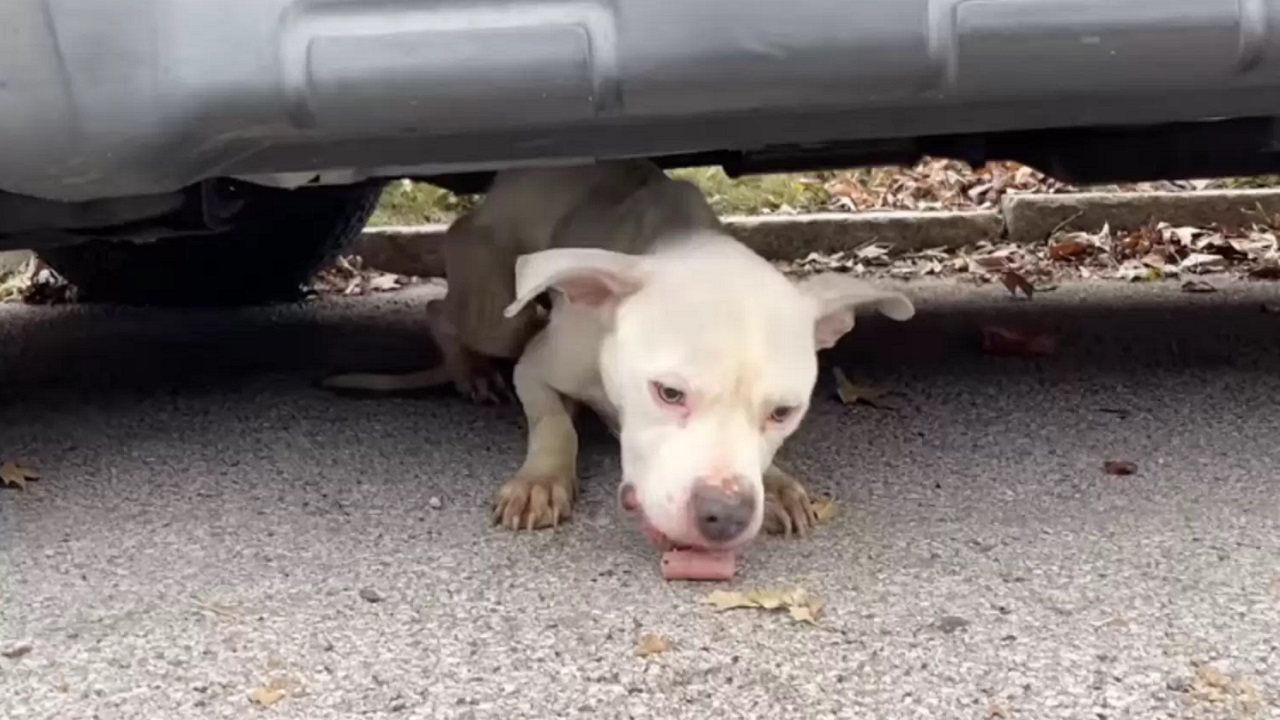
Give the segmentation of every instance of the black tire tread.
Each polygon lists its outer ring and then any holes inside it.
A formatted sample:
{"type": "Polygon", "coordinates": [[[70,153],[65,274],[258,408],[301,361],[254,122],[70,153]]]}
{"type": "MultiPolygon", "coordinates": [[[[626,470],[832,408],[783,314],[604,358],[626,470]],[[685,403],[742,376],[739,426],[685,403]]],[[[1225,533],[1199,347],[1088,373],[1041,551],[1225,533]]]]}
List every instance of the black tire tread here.
{"type": "Polygon", "coordinates": [[[370,182],[347,186],[320,186],[289,190],[255,187],[233,220],[234,228],[218,234],[165,239],[144,243],[97,240],[40,251],[40,258],[77,288],[79,301],[162,306],[234,306],[296,301],[303,296],[304,285],[321,269],[352,245],[376,207],[384,185],[370,182]]]}

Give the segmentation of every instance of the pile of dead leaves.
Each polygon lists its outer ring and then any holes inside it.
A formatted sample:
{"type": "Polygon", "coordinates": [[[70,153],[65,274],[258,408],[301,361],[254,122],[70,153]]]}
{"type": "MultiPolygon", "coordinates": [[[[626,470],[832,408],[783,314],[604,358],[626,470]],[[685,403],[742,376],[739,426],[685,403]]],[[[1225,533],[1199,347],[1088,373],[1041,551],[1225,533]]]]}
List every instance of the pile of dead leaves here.
{"type": "MultiPolygon", "coordinates": [[[[310,287],[313,292],[323,295],[360,295],[398,290],[422,281],[418,278],[364,268],[361,257],[353,256],[339,257],[335,262],[318,272],[310,287]]],[[[27,304],[60,304],[77,302],[78,289],[38,259],[31,259],[17,271],[0,279],[0,302],[19,302],[27,304]]]]}
{"type": "Polygon", "coordinates": [[[912,167],[889,166],[859,169],[838,175],[825,183],[824,187],[830,198],[830,209],[854,212],[886,209],[929,210],[979,209],[997,206],[1004,195],[1020,193],[1056,193],[1077,192],[1083,189],[1119,191],[1192,191],[1222,187],[1222,181],[1206,180],[1142,183],[1085,188],[1080,188],[1055,180],[1030,167],[1013,162],[991,162],[975,169],[961,161],[926,157],[912,167]]]}
{"type": "Polygon", "coordinates": [[[825,188],[830,196],[832,208],[852,212],[881,209],[938,210],[993,207],[1006,192],[1030,192],[1043,193],[1068,192],[1075,189],[1044,175],[1029,167],[1011,163],[989,163],[975,170],[961,161],[927,158],[912,167],[878,167],[844,174],[826,183],[825,188]]]}
{"type": "Polygon", "coordinates": [[[31,258],[19,270],[0,279],[0,302],[21,302],[26,304],[47,305],[75,303],[78,293],[77,288],[67,281],[37,258],[31,258]]]}
{"type": "Polygon", "coordinates": [[[1246,228],[1214,227],[1176,227],[1162,222],[1124,233],[1113,233],[1108,226],[1097,232],[1056,232],[1040,246],[983,241],[957,249],[940,248],[897,253],[888,243],[872,243],[856,249],[832,254],[812,253],[800,260],[776,262],[785,273],[800,276],[823,271],[846,272],[862,276],[885,277],[904,280],[934,277],[950,277],[980,283],[1002,282],[1012,293],[1033,296],[1036,291],[1051,290],[1058,279],[1115,279],[1133,282],[1171,278],[1184,279],[1187,292],[1212,292],[1214,288],[1203,281],[1205,276],[1222,275],[1263,280],[1280,280],[1280,242],[1277,235],[1280,219],[1246,228]]]}
{"type": "Polygon", "coordinates": [[[1233,273],[1259,279],[1280,279],[1280,247],[1275,230],[1271,226],[1257,225],[1250,228],[1213,227],[1209,228],[1175,227],[1161,223],[1120,235],[1113,234],[1106,228],[1097,234],[1073,233],[1056,235],[1050,239],[1046,254],[1049,259],[1078,264],[1082,277],[1101,275],[1131,281],[1223,273],[1233,273]]]}
{"type": "Polygon", "coordinates": [[[335,262],[319,271],[312,282],[311,289],[319,295],[362,295],[379,292],[390,292],[418,282],[417,278],[369,269],[363,267],[363,260],[357,256],[344,256],[338,258],[335,262]]]}

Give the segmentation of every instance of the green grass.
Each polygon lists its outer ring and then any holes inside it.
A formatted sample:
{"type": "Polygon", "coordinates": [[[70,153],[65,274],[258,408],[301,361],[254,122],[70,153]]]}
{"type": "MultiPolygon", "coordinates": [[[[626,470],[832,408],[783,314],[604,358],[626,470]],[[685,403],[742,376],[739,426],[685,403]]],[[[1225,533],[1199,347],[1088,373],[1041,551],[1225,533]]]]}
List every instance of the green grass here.
{"type": "Polygon", "coordinates": [[[1280,176],[1274,175],[1261,175],[1247,177],[1227,178],[1222,181],[1224,186],[1230,189],[1257,189],[1274,188],[1280,186],[1280,176]]]}
{"type": "MultiPolygon", "coordinates": [[[[731,180],[718,166],[672,170],[671,176],[692,181],[700,187],[717,213],[723,215],[761,214],[787,210],[798,212],[814,212],[828,209],[830,197],[823,184],[842,175],[861,177],[864,182],[877,172],[875,168],[859,168],[841,172],[831,171],[784,174],[754,175],[731,180]]],[[[474,206],[480,196],[459,196],[425,183],[398,181],[388,185],[371,220],[370,225],[413,225],[427,223],[448,223],[474,206]]],[[[1233,189],[1280,187],[1280,175],[1222,179],[1222,186],[1233,189]]]]}
{"type": "Polygon", "coordinates": [[[396,181],[388,184],[381,197],[379,204],[369,222],[370,225],[415,225],[433,223],[448,223],[474,206],[478,196],[460,196],[426,183],[396,181]]]}
{"type": "Polygon", "coordinates": [[[836,174],[831,172],[794,174],[751,175],[732,180],[718,167],[674,169],[671,175],[694,183],[700,187],[717,213],[723,215],[757,214],[787,209],[804,212],[825,210],[830,200],[822,185],[836,174]]]}
{"type": "MultiPolygon", "coordinates": [[[[719,168],[688,168],[672,171],[672,176],[695,182],[707,196],[713,208],[721,215],[750,214],[776,211],[787,208],[797,211],[818,211],[826,208],[828,197],[821,184],[834,173],[782,174],[748,176],[732,180],[719,168]]],[[[474,206],[478,196],[458,196],[429,184],[397,181],[388,185],[371,220],[370,225],[411,225],[427,223],[448,223],[474,206]]]]}

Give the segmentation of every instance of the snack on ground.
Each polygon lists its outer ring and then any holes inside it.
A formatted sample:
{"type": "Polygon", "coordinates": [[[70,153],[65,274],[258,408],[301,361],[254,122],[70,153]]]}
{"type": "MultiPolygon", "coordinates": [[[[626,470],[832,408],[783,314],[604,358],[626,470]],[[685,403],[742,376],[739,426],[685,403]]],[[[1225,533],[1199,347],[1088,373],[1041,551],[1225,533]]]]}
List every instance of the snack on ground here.
{"type": "Polygon", "coordinates": [[[688,580],[725,581],[733,579],[736,568],[736,557],[734,553],[726,551],[708,551],[673,549],[663,552],[661,564],[662,575],[665,580],[688,580]]]}
{"type": "Polygon", "coordinates": [[[657,529],[650,524],[639,508],[631,488],[623,488],[621,499],[624,510],[636,511],[641,530],[650,541],[663,549],[661,564],[662,577],[666,580],[692,580],[723,581],[732,579],[736,570],[736,553],[729,551],[719,551],[677,547],[657,529]]]}

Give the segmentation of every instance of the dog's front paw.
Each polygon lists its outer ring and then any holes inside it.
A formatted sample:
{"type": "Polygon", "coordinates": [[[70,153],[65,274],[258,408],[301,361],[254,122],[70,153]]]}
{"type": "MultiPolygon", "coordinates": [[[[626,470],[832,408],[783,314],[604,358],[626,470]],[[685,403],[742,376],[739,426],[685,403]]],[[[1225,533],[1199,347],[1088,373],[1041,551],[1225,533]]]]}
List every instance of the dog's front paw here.
{"type": "Polygon", "coordinates": [[[800,482],[776,469],[771,469],[764,475],[765,502],[763,524],[764,533],[775,534],[805,536],[817,523],[816,512],[805,488],[800,482]]]}
{"type": "Polygon", "coordinates": [[[498,490],[492,511],[492,521],[513,530],[530,530],[554,527],[571,516],[574,493],[574,482],[572,478],[552,475],[531,475],[519,474],[498,490]]]}

